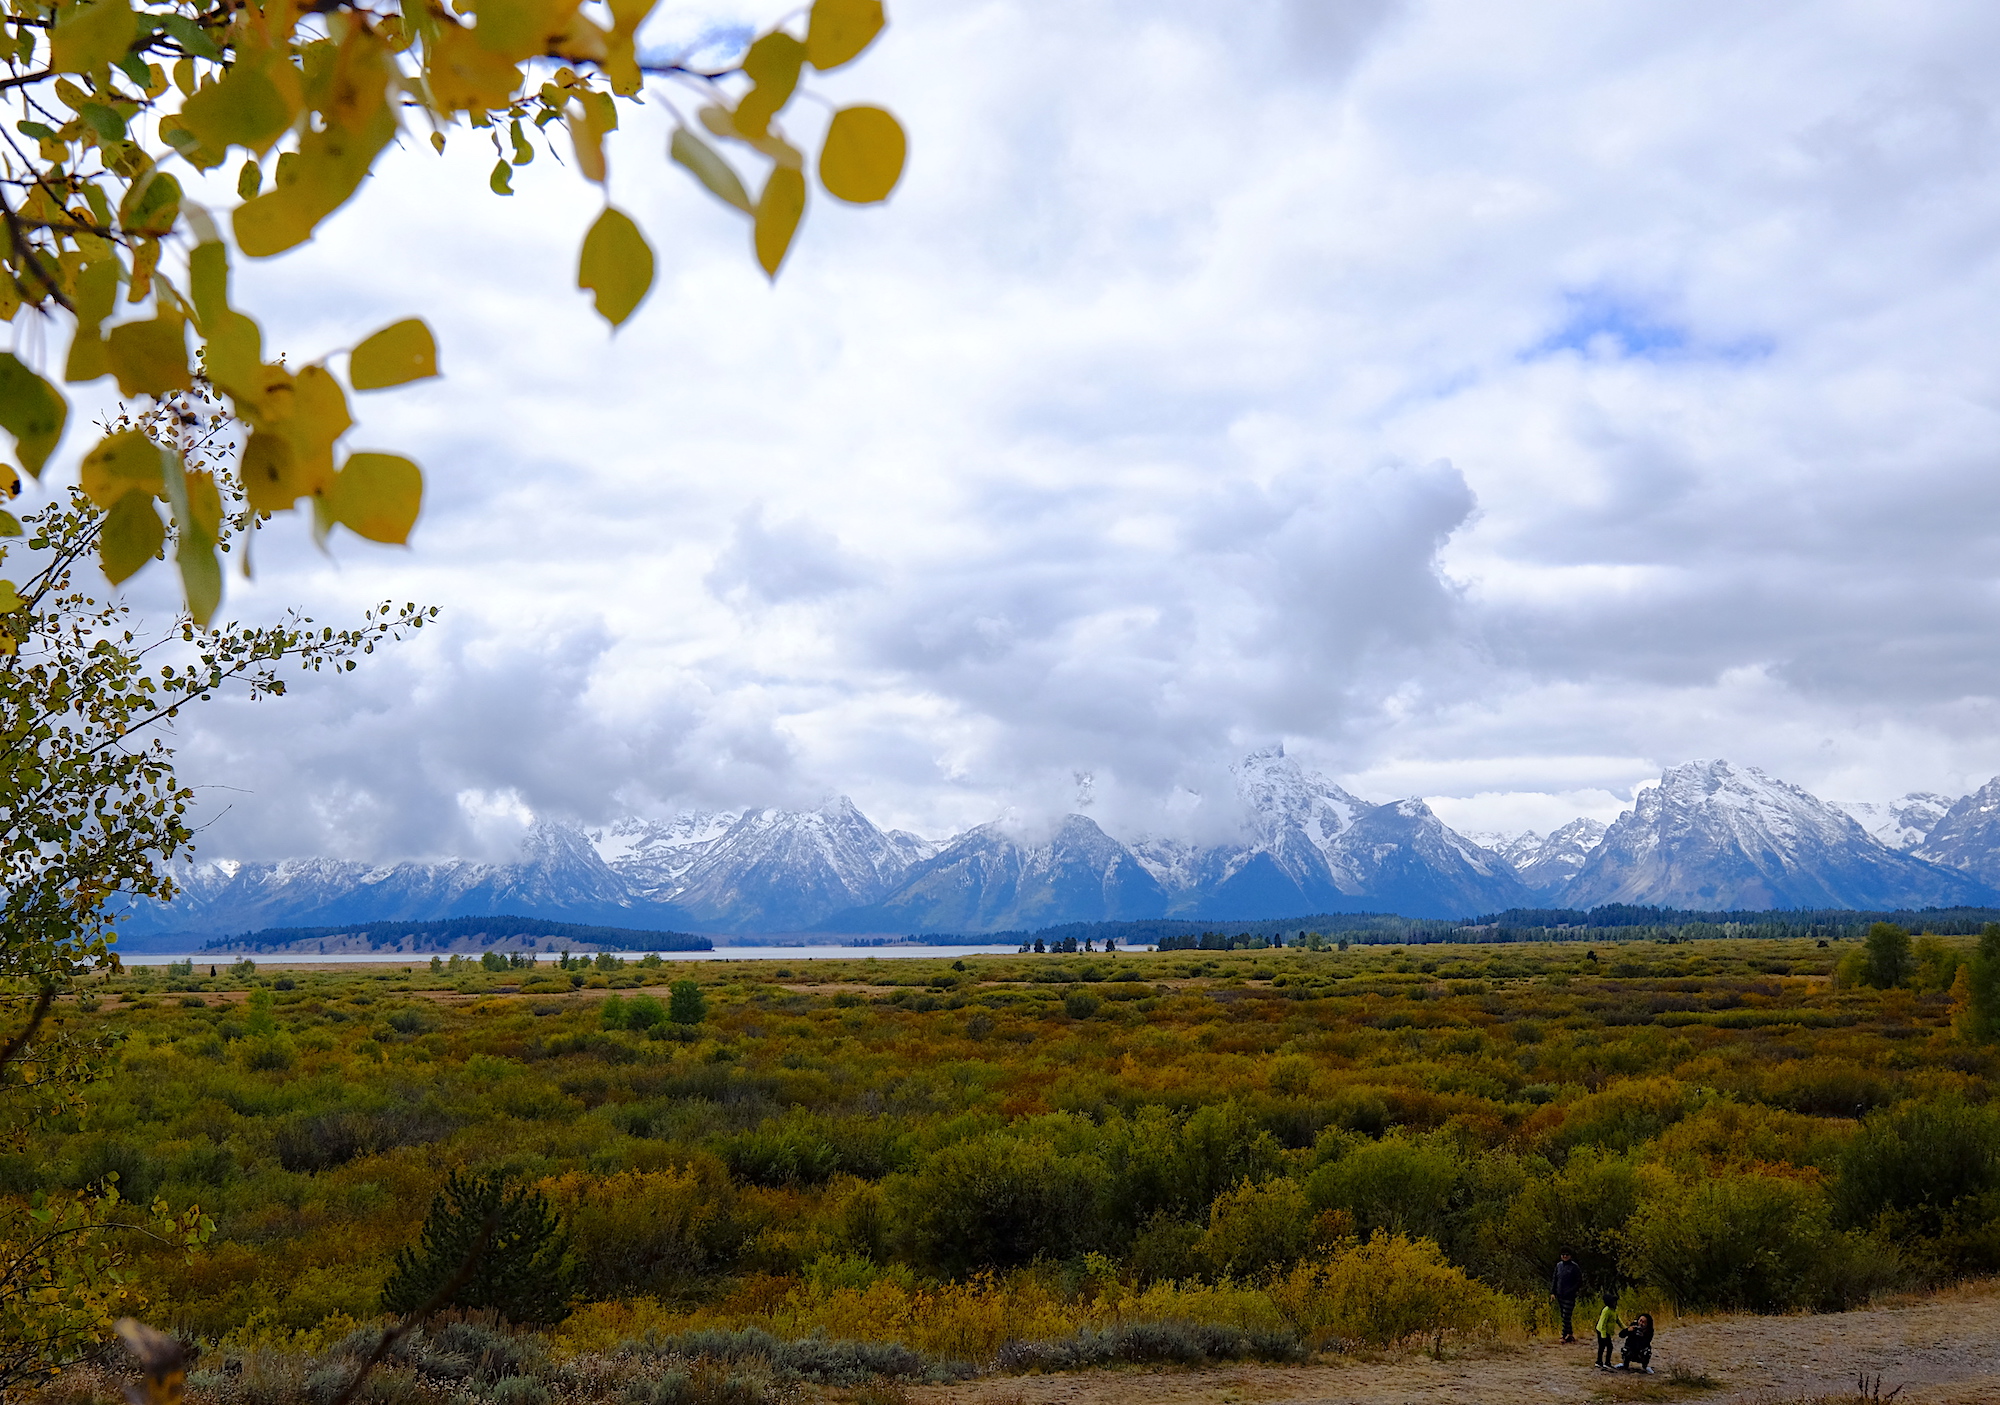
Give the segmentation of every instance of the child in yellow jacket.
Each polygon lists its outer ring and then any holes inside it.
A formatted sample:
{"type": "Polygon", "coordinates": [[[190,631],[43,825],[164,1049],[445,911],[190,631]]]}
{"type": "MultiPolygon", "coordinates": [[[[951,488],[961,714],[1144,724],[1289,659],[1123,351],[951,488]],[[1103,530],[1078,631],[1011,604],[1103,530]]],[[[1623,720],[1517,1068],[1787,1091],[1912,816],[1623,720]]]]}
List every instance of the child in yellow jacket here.
{"type": "Polygon", "coordinates": [[[1596,1344],[1596,1364],[1599,1369],[1608,1370],[1612,1368],[1612,1346],[1614,1336],[1622,1325],[1616,1311],[1617,1299],[1614,1294],[1608,1292],[1603,1295],[1604,1306],[1595,1324],[1596,1344]]]}

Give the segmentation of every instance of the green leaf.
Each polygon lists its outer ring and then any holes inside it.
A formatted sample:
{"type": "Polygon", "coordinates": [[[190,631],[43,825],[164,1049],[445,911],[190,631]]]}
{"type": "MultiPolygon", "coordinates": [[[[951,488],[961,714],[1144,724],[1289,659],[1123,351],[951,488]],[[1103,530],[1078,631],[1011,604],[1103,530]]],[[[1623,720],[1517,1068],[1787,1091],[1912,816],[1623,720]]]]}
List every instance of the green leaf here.
{"type": "Polygon", "coordinates": [[[19,537],[25,534],[20,521],[11,512],[0,510],[0,537],[19,537]]]}
{"type": "Polygon", "coordinates": [[[189,53],[197,57],[218,61],[223,57],[222,52],[210,38],[205,30],[192,19],[182,14],[171,14],[158,18],[159,25],[189,53]]]}
{"type": "Polygon", "coordinates": [[[127,135],[125,121],[112,109],[102,104],[86,102],[81,108],[79,115],[104,141],[123,141],[127,135]]]}
{"type": "Polygon", "coordinates": [[[513,149],[512,164],[518,166],[525,166],[534,160],[534,148],[525,136],[520,120],[516,119],[510,123],[510,136],[513,149]]]}
{"type": "Polygon", "coordinates": [[[125,54],[137,36],[137,24],[128,0],[87,0],[60,13],[51,35],[51,69],[61,73],[86,73],[107,66],[125,54]]]}
{"type": "Polygon", "coordinates": [[[725,202],[747,213],[754,213],[754,207],[738,175],[722,156],[684,127],[677,127],[670,143],[670,157],[692,172],[710,192],[725,202]]]}
{"type": "Polygon", "coordinates": [[[155,169],[132,183],[120,205],[119,223],[127,233],[161,238],[171,232],[179,218],[183,190],[174,175],[155,169]]]}
{"type": "Polygon", "coordinates": [[[806,44],[808,59],[816,69],[823,71],[845,64],[858,56],[886,25],[882,0],[816,0],[810,14],[806,44]]]}
{"type": "Polygon", "coordinates": [[[586,235],[580,253],[577,286],[594,292],[596,310],[615,327],[626,320],[650,290],[654,276],[654,255],[635,223],[622,212],[608,206],[586,235]]]}
{"type": "Polygon", "coordinates": [[[349,379],[356,391],[384,388],[438,375],[436,339],[422,319],[411,318],[388,326],[369,336],[354,349],[350,360],[349,379]]]}
{"type": "Polygon", "coordinates": [[[489,187],[496,195],[509,196],[513,194],[510,183],[510,167],[504,159],[497,160],[489,178],[489,187]]]}
{"type": "Polygon", "coordinates": [[[183,105],[179,114],[180,121],[218,161],[229,146],[238,145],[261,155],[291,126],[297,107],[260,66],[239,62],[217,81],[196,91],[183,105]]]}
{"type": "Polygon", "coordinates": [[[0,426],[16,437],[16,453],[25,471],[36,477],[62,437],[67,415],[66,401],[55,388],[8,352],[0,352],[0,426]]]}
{"type": "Polygon", "coordinates": [[[800,172],[784,166],[775,166],[768,177],[755,212],[754,244],[759,263],[773,281],[786,255],[804,210],[806,195],[805,179],[800,172]]]}
{"type": "Polygon", "coordinates": [[[158,555],[164,542],[165,528],[150,494],[130,493],[121,498],[111,507],[99,536],[98,550],[105,574],[114,586],[120,584],[158,555]]]}
{"type": "Polygon", "coordinates": [[[25,135],[40,140],[53,140],[57,134],[55,130],[42,123],[34,121],[19,121],[16,128],[25,135]]]}
{"type": "Polygon", "coordinates": [[[239,171],[237,186],[239,198],[246,201],[255,197],[260,193],[262,185],[262,172],[258,162],[247,158],[239,171]]]}
{"type": "Polygon", "coordinates": [[[874,106],[853,106],[837,111],[829,127],[819,159],[819,176],[826,189],[837,198],[854,203],[874,203],[886,199],[900,179],[906,156],[906,139],[900,124],[889,112],[874,106]]]}
{"type": "Polygon", "coordinates": [[[420,512],[423,487],[422,473],[414,462],[399,456],[366,452],[350,455],[327,494],[327,503],[333,519],[368,540],[391,544],[404,544],[420,512]]]}

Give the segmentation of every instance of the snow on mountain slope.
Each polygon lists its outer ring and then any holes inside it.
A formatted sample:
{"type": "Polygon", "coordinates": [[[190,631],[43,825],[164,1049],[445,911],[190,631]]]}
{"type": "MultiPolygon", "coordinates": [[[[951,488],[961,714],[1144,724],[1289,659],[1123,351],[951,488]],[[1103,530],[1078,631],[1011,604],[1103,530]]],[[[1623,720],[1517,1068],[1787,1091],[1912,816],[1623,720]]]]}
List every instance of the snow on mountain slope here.
{"type": "Polygon", "coordinates": [[[1461,917],[1527,904],[1533,897],[1501,856],[1470,841],[1444,825],[1421,799],[1408,799],[1366,809],[1336,841],[1329,859],[1335,881],[1345,896],[1365,899],[1369,909],[1420,917],[1461,917]]]}
{"type": "Polygon", "coordinates": [[[2000,777],[1996,777],[1976,791],[1954,803],[1928,832],[1916,856],[1964,873],[2000,888],[2000,777]]]}
{"type": "Polygon", "coordinates": [[[1130,851],[1085,816],[1071,814],[1046,838],[1025,837],[996,822],[962,834],[932,857],[915,864],[903,884],[881,902],[834,915],[820,924],[823,930],[855,932],[974,932],[1028,929],[1072,921],[1127,920],[1164,915],[1168,895],[1130,851]]]}
{"type": "Polygon", "coordinates": [[[933,847],[912,834],[882,832],[843,795],[812,811],[746,810],[725,832],[707,841],[694,859],[661,894],[712,930],[756,932],[800,931],[837,911],[873,903],[898,886],[914,864],[930,856],[933,847]]]}
{"type": "Polygon", "coordinates": [[[1581,908],[1616,902],[1704,909],[1810,907],[1889,908],[1993,901],[1994,893],[1966,876],[1885,847],[1870,836],[1850,814],[1753,767],[1738,767],[1722,760],[1703,760],[1668,769],[1659,786],[1641,792],[1634,806],[1614,823],[1559,898],[1565,906],[1581,908]]]}
{"type": "Polygon", "coordinates": [[[170,907],[148,902],[132,904],[127,924],[133,932],[240,932],[279,926],[308,926],[391,919],[421,920],[506,913],[647,928],[671,927],[680,914],[635,896],[628,884],[604,863],[586,836],[574,829],[542,820],[529,828],[516,862],[494,863],[466,860],[370,865],[319,858],[263,863],[212,862],[189,865],[182,871],[184,893],[170,907]]]}
{"type": "Polygon", "coordinates": [[[1937,824],[1956,802],[1950,797],[1928,792],[1912,792],[1896,800],[1887,802],[1836,801],[1831,803],[1851,816],[1878,842],[1892,849],[1908,852],[1920,848],[1937,824]]]}
{"type": "Polygon", "coordinates": [[[1552,894],[1574,878],[1607,831],[1608,826],[1594,819],[1580,817],[1542,837],[1531,831],[1515,837],[1501,846],[1488,845],[1506,861],[1525,887],[1538,894],[1552,894]]]}

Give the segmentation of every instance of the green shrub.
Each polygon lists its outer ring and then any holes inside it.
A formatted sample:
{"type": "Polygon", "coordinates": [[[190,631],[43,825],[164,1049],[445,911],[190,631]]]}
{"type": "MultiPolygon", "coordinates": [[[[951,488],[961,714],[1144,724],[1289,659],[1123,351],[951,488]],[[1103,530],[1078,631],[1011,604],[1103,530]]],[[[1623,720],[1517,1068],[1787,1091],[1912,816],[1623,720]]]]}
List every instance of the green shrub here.
{"type": "Polygon", "coordinates": [[[1217,1198],[1212,1207],[1209,1227],[1201,1242],[1201,1256],[1214,1275],[1251,1279],[1273,1269],[1290,1265],[1305,1251],[1312,1218],[1305,1190],[1294,1180],[1276,1178],[1260,1185],[1245,1181],[1217,1198]]]}
{"type": "Polygon", "coordinates": [[[1831,1236],[1827,1200],[1817,1187],[1798,1180],[1766,1175],[1708,1176],[1642,1206],[1628,1222],[1626,1268],[1635,1279],[1664,1288],[1680,1310],[1744,1308],[1756,1311],[1779,1311],[1804,1305],[1810,1297],[1814,1272],[1831,1236]]]}
{"type": "Polygon", "coordinates": [[[1306,1183],[1307,1198],[1313,1213],[1333,1209],[1351,1212],[1357,1228],[1365,1234],[1378,1231],[1414,1237],[1441,1238],[1465,1169],[1458,1152],[1441,1139],[1392,1135],[1379,1142],[1365,1143],[1316,1169],[1306,1183]]]}
{"type": "Polygon", "coordinates": [[[1024,1265],[1041,1256],[1066,1259],[1094,1245],[1093,1222],[1104,1171],[1092,1158],[1060,1156],[1047,1141],[991,1133],[958,1142],[933,1154],[915,1173],[890,1181],[891,1222],[899,1227],[905,1254],[922,1267],[954,1276],[989,1267],[1009,1268],[1024,1265]]]}
{"type": "Polygon", "coordinates": [[[1949,1266],[1964,1270],[2000,1267],[2000,1125],[2000,1114],[1990,1107],[1970,1104],[1955,1095],[1908,1103],[1869,1117],[1841,1156],[1833,1204],[1840,1222],[1853,1228],[1876,1227],[1893,1238],[1932,1241],[1949,1266]]]}
{"type": "Polygon", "coordinates": [[[700,985],[692,979],[684,978],[671,983],[668,1018],[672,1023],[682,1025],[699,1025],[707,1019],[707,1002],[700,985]]]}

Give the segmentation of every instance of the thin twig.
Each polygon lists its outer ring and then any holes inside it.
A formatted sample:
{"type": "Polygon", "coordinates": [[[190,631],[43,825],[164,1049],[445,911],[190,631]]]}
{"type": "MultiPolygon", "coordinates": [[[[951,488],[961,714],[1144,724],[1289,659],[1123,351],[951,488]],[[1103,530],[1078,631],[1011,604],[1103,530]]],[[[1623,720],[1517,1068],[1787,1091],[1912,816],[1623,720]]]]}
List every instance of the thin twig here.
{"type": "Polygon", "coordinates": [[[11,1062],[32,1038],[48,1014],[55,997],[55,988],[51,985],[44,985],[26,1027],[0,1050],[0,1068],[11,1062]]]}
{"type": "Polygon", "coordinates": [[[487,1217],[470,1251],[452,1278],[427,1301],[405,1317],[401,1323],[385,1333],[353,1379],[331,1405],[349,1405],[368,1376],[395,1343],[448,1303],[469,1278],[497,1228],[499,1216],[497,1210],[487,1217]]]}

